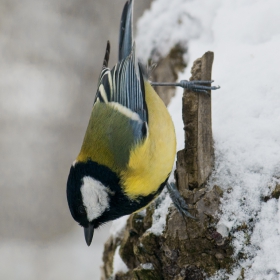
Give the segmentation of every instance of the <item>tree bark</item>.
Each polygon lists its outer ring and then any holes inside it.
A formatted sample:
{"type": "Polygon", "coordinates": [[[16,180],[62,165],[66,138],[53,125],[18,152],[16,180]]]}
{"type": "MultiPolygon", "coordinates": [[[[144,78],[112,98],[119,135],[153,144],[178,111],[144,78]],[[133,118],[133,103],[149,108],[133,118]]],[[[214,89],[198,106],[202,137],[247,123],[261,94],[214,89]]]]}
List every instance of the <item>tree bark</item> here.
{"type": "MultiPolygon", "coordinates": [[[[185,190],[197,188],[203,186],[206,182],[212,171],[214,164],[214,155],[212,131],[211,108],[211,92],[207,94],[203,93],[196,93],[185,89],[183,96],[183,118],[185,134],[185,149],[178,152],[177,157],[177,170],[176,172],[179,189],[183,195],[185,190]]],[[[211,80],[212,65],[214,58],[214,52],[206,52],[203,56],[195,61],[191,71],[192,75],[190,80],[211,80]]]]}

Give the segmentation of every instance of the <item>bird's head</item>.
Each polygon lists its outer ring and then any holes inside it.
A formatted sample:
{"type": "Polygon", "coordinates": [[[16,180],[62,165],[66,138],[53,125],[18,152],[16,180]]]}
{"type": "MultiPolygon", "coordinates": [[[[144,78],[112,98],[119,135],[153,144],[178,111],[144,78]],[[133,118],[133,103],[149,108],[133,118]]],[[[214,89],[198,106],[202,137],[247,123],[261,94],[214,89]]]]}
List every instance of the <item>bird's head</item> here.
{"type": "Polygon", "coordinates": [[[118,179],[114,174],[113,178],[109,178],[110,176],[103,174],[105,170],[99,165],[93,162],[82,163],[76,162],[71,167],[67,184],[67,197],[69,208],[73,218],[84,228],[84,232],[87,245],[89,246],[91,243],[95,229],[106,222],[113,219],[111,214],[112,210],[110,204],[111,197],[114,196],[114,192],[110,190],[110,186],[118,183],[118,179]]]}
{"type": "MultiPolygon", "coordinates": [[[[133,198],[128,196],[120,182],[120,178],[111,170],[107,167],[99,164],[90,160],[86,162],[75,162],[71,167],[67,184],[67,197],[69,208],[73,218],[84,228],[84,232],[87,245],[90,246],[93,236],[94,230],[104,223],[132,213],[142,208],[154,199],[156,193],[153,193],[147,196],[138,196],[133,198]]],[[[158,190],[161,190],[164,185],[163,186],[158,190]]]]}

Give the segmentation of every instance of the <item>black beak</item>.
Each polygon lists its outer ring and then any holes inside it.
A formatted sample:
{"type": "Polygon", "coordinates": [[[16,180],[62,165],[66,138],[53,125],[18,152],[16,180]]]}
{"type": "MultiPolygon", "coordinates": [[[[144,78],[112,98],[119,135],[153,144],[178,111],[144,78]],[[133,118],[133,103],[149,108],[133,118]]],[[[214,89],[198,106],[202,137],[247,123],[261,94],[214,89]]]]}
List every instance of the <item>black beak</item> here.
{"type": "Polygon", "coordinates": [[[89,224],[89,226],[84,228],[84,233],[86,242],[89,247],[92,241],[94,230],[94,226],[91,224],[89,224]]]}

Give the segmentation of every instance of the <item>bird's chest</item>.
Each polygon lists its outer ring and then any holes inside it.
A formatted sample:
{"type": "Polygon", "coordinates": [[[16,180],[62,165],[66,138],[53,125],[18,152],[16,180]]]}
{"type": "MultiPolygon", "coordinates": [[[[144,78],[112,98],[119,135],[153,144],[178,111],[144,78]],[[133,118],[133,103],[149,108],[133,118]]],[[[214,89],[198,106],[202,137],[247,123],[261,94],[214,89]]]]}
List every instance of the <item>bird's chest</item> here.
{"type": "Polygon", "coordinates": [[[160,186],[168,177],[172,169],[176,153],[176,142],[174,125],[166,108],[162,101],[148,83],[146,86],[146,98],[148,110],[149,112],[148,135],[144,142],[137,145],[131,153],[127,169],[122,172],[121,176],[121,180],[127,194],[129,197],[147,196],[152,193],[157,191],[160,186]]]}

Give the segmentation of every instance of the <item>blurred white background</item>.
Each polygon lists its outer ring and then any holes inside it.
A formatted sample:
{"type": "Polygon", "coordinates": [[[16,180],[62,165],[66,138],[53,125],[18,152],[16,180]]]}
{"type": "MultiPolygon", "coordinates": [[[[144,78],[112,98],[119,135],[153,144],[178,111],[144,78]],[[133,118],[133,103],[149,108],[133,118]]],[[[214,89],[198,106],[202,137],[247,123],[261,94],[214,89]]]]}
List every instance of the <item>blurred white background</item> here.
{"type": "MultiPolygon", "coordinates": [[[[83,231],[71,217],[66,200],[66,182],[70,166],[77,155],[81,145],[93,102],[98,78],[102,63],[107,39],[111,41],[110,67],[116,62],[119,23],[124,0],[0,0],[0,152],[1,156],[0,167],[0,279],[53,279],[99,279],[103,244],[108,237],[109,225],[96,232],[91,247],[88,248],[84,240],[83,231]]],[[[151,0],[144,0],[135,2],[135,20],[149,7],[151,0]]]]}

